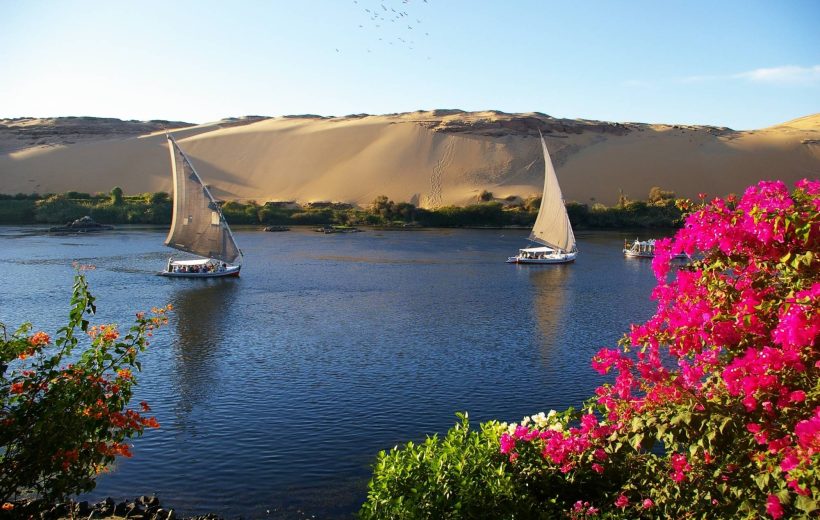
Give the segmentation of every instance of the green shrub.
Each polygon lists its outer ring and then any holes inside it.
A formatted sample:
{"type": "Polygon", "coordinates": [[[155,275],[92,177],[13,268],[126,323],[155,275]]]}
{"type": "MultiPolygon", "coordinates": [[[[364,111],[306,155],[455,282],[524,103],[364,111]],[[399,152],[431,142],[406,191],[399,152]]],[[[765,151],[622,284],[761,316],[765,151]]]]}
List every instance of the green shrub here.
{"type": "Polygon", "coordinates": [[[419,445],[411,442],[400,448],[380,452],[374,467],[374,473],[368,487],[368,497],[360,512],[362,519],[401,519],[514,518],[513,513],[523,506],[521,496],[508,469],[509,463],[498,451],[498,439],[505,427],[495,421],[483,424],[480,430],[470,430],[467,414],[459,415],[461,421],[448,431],[444,437],[432,436],[419,445]]]}

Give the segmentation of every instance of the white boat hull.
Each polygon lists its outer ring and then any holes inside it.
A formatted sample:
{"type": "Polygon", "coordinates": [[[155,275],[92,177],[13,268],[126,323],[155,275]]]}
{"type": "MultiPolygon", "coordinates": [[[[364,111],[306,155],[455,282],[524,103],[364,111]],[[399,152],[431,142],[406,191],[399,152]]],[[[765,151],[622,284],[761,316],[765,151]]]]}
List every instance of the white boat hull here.
{"type": "Polygon", "coordinates": [[[557,253],[539,258],[531,258],[523,257],[520,255],[508,258],[507,263],[522,264],[548,265],[551,264],[565,264],[574,262],[578,252],[573,252],[571,253],[557,253]]]}
{"type": "MultiPolygon", "coordinates": [[[[623,252],[625,257],[630,258],[654,259],[654,252],[636,252],[628,249],[624,249],[623,252]]],[[[685,254],[677,254],[672,256],[672,260],[687,260],[689,257],[685,254]]]]}
{"type": "Polygon", "coordinates": [[[205,272],[176,272],[162,271],[156,274],[161,276],[177,278],[210,278],[233,277],[238,277],[242,266],[230,266],[221,271],[205,272]]]}
{"type": "Polygon", "coordinates": [[[624,249],[623,252],[626,257],[633,258],[645,258],[649,259],[654,258],[654,253],[650,252],[636,252],[628,249],[624,249]]]}

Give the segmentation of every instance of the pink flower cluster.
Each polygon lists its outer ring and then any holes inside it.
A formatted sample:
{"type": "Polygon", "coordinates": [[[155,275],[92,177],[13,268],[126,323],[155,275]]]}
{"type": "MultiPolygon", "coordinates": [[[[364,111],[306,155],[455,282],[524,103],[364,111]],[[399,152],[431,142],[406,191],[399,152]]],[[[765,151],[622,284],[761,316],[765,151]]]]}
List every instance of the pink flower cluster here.
{"type": "Polygon", "coordinates": [[[614,431],[611,426],[600,424],[595,414],[586,414],[581,417],[580,425],[567,430],[530,427],[523,425],[518,425],[512,433],[503,433],[500,439],[500,452],[508,455],[512,463],[520,456],[516,449],[518,442],[530,443],[539,447],[542,457],[557,466],[562,473],[567,473],[576,467],[585,455],[591,455],[593,460],[592,469],[600,474],[605,470],[602,464],[608,457],[602,447],[606,438],[614,431]]]}
{"type": "Polygon", "coordinates": [[[672,474],[671,472],[672,479],[676,482],[680,482],[686,479],[686,474],[692,470],[692,466],[689,463],[685,455],[678,453],[671,454],[670,460],[672,468],[672,474]]]}
{"type": "Polygon", "coordinates": [[[599,513],[599,509],[591,505],[588,501],[577,500],[573,506],[570,518],[574,519],[578,519],[595,517],[599,513]]]}

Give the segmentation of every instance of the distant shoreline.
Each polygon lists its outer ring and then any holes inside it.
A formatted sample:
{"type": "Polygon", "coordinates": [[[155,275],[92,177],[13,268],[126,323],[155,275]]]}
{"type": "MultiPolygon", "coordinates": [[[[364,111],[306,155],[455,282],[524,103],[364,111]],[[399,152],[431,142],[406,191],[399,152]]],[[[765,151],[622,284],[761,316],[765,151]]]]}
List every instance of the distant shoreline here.
{"type": "MultiPolygon", "coordinates": [[[[524,229],[531,228],[538,214],[540,198],[506,200],[493,198],[491,193],[483,193],[475,203],[464,206],[444,206],[428,209],[405,202],[395,202],[384,196],[378,197],[366,208],[346,203],[326,202],[301,204],[294,202],[269,202],[265,203],[229,201],[222,202],[222,211],[231,226],[307,226],[346,225],[390,229],[445,228],[473,228],[524,229]]],[[[0,224],[19,225],[61,225],[89,215],[96,223],[111,225],[136,224],[167,226],[171,223],[172,202],[169,193],[159,192],[125,195],[117,187],[109,194],[91,194],[72,191],[59,194],[0,194],[0,224]]],[[[565,206],[574,229],[619,229],[678,228],[682,221],[683,213],[675,204],[674,193],[661,191],[657,198],[645,201],[624,199],[614,206],[568,202],[565,206]]]]}

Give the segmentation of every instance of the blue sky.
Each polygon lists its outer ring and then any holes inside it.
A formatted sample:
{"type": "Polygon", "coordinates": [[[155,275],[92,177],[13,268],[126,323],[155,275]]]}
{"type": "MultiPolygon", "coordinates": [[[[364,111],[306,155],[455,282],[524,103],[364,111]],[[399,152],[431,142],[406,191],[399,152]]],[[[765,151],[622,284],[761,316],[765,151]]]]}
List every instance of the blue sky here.
{"type": "Polygon", "coordinates": [[[212,1],[208,0],[76,1],[0,1],[0,117],[85,115],[129,119],[164,119],[204,122],[240,115],[387,113],[439,108],[517,112],[539,111],[557,117],[624,121],[707,124],[743,129],[764,127],[820,111],[820,1],[582,0],[572,1],[392,0],[212,1]]]}

